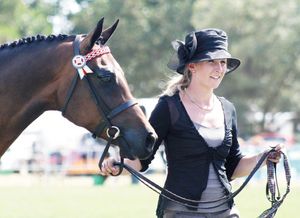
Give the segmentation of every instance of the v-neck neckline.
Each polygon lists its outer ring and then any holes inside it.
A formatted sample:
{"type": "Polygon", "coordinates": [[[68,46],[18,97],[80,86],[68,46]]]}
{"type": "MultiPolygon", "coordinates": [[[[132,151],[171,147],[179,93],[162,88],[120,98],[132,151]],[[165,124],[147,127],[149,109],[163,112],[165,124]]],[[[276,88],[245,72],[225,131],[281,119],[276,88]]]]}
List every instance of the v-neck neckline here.
{"type": "MultiPolygon", "coordinates": [[[[206,140],[203,138],[196,128],[187,111],[180,97],[179,92],[177,92],[176,95],[176,97],[180,104],[184,112],[184,113],[193,129],[197,134],[205,143],[207,147],[210,147],[206,140]]],[[[226,139],[227,121],[226,123],[227,117],[224,109],[224,105],[223,102],[219,96],[216,96],[219,101],[220,101],[223,113],[224,118],[223,123],[224,121],[224,130],[225,132],[224,137],[221,144],[213,148],[217,148],[223,145],[226,139]]]]}

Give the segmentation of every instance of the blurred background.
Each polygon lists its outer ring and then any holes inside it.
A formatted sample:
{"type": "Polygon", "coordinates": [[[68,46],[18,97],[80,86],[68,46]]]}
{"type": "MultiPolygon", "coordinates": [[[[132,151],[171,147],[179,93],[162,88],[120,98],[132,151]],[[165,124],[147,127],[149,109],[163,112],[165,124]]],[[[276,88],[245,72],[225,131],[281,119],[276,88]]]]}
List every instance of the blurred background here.
{"type": "MultiPolygon", "coordinates": [[[[281,142],[285,143],[292,167],[293,179],[300,179],[300,71],[300,0],[294,0],[239,0],[235,1],[209,0],[104,0],[0,0],[0,44],[9,42],[31,35],[69,34],[88,33],[101,17],[105,17],[104,26],[110,26],[116,19],[121,19],[118,28],[109,43],[112,52],[124,70],[127,80],[134,95],[146,109],[146,115],[149,116],[165,83],[173,73],[165,66],[173,52],[171,41],[178,39],[182,40],[187,32],[197,29],[212,27],[224,29],[229,34],[229,50],[236,57],[241,58],[242,64],[239,69],[225,78],[217,94],[225,97],[234,103],[237,109],[240,141],[243,152],[251,154],[281,142]]],[[[92,139],[87,131],[65,120],[58,112],[51,111],[45,113],[29,126],[1,158],[0,169],[2,176],[13,174],[32,175],[91,176],[93,184],[103,184],[105,179],[98,177],[97,163],[103,149],[104,141],[92,139]]],[[[164,159],[162,154],[158,156],[150,171],[157,172],[164,172],[164,159]]],[[[265,173],[257,173],[255,180],[266,179],[265,173]]],[[[111,154],[116,152],[113,148],[111,154]]]]}

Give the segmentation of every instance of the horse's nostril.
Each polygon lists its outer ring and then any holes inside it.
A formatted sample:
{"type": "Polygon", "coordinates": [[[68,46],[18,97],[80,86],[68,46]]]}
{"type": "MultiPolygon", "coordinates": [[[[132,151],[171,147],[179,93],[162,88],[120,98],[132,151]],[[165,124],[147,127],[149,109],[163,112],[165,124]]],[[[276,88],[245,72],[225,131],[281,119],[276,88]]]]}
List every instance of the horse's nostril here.
{"type": "Polygon", "coordinates": [[[146,138],[146,148],[151,152],[152,152],[153,147],[156,141],[156,137],[155,134],[154,134],[150,132],[146,138]]]}

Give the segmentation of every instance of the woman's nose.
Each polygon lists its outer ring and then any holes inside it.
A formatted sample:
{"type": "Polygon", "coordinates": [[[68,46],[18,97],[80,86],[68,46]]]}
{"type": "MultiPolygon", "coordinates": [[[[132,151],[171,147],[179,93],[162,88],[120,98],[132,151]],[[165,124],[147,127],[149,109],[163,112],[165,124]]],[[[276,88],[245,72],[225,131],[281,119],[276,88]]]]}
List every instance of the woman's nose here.
{"type": "Polygon", "coordinates": [[[217,72],[223,72],[224,70],[224,64],[220,61],[216,61],[215,64],[215,68],[217,72]]]}

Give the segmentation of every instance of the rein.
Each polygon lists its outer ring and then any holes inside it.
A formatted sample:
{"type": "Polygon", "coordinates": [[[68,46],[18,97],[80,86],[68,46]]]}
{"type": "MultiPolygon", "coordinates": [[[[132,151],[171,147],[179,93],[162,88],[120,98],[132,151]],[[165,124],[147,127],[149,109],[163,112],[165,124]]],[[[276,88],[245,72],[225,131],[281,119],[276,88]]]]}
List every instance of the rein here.
{"type": "MultiPolygon", "coordinates": [[[[198,209],[204,208],[208,209],[218,207],[230,201],[241,192],[263,163],[272,152],[275,152],[274,148],[273,148],[263,153],[256,165],[249,175],[245,180],[241,186],[234,192],[222,198],[209,201],[194,200],[185,198],[178,195],[158,185],[131,167],[126,164],[118,162],[115,165],[125,169],[141,182],[155,192],[159,194],[163,197],[171,201],[187,207],[198,209]],[[207,207],[200,207],[194,204],[204,204],[215,203],[218,202],[218,204],[213,206],[207,207]]],[[[267,196],[271,203],[271,207],[263,212],[258,218],[270,218],[274,217],[279,207],[290,191],[290,182],[291,178],[290,169],[287,157],[282,151],[281,153],[283,156],[284,166],[287,185],[285,194],[281,198],[280,195],[277,181],[276,168],[276,164],[268,160],[267,161],[268,182],[267,183],[267,196]],[[276,192],[276,185],[277,187],[277,195],[276,192]],[[271,196],[268,195],[271,194],[271,196]]]]}
{"type": "Polygon", "coordinates": [[[283,165],[285,170],[285,174],[287,185],[285,194],[281,197],[278,183],[277,176],[276,164],[270,161],[267,161],[267,170],[268,178],[266,188],[266,194],[267,198],[271,203],[271,207],[263,212],[260,216],[259,218],[270,218],[274,217],[279,207],[280,207],[287,195],[290,191],[290,186],[291,174],[289,164],[287,158],[287,157],[282,151],[281,154],[283,154],[284,162],[283,160],[283,165]]]}
{"type": "MultiPolygon", "coordinates": [[[[99,121],[99,123],[91,135],[95,138],[100,135],[106,130],[106,134],[108,138],[104,151],[100,159],[98,164],[100,169],[102,168],[102,163],[108,153],[109,148],[112,142],[116,140],[121,137],[120,130],[117,126],[112,125],[111,119],[115,117],[125,110],[137,104],[136,100],[132,99],[122,104],[111,110],[104,101],[98,94],[89,76],[89,74],[94,72],[85,64],[91,60],[102,55],[110,53],[109,47],[105,46],[101,47],[97,50],[93,50],[85,56],[80,55],[80,35],[76,35],[76,37],[73,43],[74,55],[72,63],[77,72],[74,77],[69,88],[64,105],[62,109],[62,115],[65,116],[68,105],[75,90],[77,84],[80,78],[84,80],[87,84],[90,91],[91,96],[94,101],[101,116],[102,120],[99,121]]],[[[123,157],[121,157],[121,163],[123,163],[123,157]]],[[[119,175],[122,171],[122,166],[120,170],[119,175]]]]}

